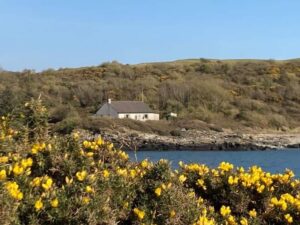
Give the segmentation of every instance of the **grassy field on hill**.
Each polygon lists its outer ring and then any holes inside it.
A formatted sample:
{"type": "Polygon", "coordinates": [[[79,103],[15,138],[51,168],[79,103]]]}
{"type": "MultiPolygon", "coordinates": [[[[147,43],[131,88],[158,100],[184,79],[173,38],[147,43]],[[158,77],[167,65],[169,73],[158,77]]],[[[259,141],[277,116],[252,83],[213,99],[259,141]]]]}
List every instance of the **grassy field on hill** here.
{"type": "Polygon", "coordinates": [[[143,93],[145,102],[149,104],[152,108],[160,112],[162,119],[168,112],[177,112],[179,117],[177,121],[184,121],[197,120],[227,128],[241,128],[245,127],[269,129],[292,129],[300,126],[300,60],[277,61],[271,60],[224,60],[190,59],[159,63],[147,63],[135,65],[124,65],[117,62],[105,63],[98,66],[71,69],[47,70],[37,73],[28,69],[21,72],[0,71],[0,116],[17,109],[26,100],[40,96],[50,111],[50,121],[56,130],[69,133],[74,127],[93,127],[96,122],[89,117],[109,98],[116,100],[141,100],[143,93]]]}

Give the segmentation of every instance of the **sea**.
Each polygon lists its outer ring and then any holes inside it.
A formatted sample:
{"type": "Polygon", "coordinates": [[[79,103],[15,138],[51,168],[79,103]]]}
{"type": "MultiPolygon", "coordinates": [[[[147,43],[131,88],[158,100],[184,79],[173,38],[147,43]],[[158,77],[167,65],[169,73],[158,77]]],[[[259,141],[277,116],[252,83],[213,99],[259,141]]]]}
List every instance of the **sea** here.
{"type": "Polygon", "coordinates": [[[132,161],[141,161],[144,159],[148,159],[155,162],[161,159],[166,159],[170,161],[172,166],[174,169],[178,168],[178,162],[182,161],[185,163],[196,163],[205,164],[211,167],[217,167],[219,163],[223,161],[232,163],[236,166],[242,166],[246,169],[254,165],[257,165],[263,168],[265,171],[273,173],[283,173],[287,169],[291,169],[295,174],[297,178],[300,178],[300,149],[281,149],[279,150],[251,151],[137,151],[136,154],[132,151],[128,152],[129,156],[132,161]]]}

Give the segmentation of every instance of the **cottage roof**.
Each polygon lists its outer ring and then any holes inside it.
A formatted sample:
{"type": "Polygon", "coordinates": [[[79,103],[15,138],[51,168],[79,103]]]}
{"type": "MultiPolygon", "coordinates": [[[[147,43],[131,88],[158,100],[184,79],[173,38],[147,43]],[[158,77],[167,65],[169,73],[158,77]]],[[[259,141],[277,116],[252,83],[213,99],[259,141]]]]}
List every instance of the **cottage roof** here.
{"type": "MultiPolygon", "coordinates": [[[[152,113],[154,112],[148,105],[143,102],[139,101],[112,101],[110,104],[112,108],[116,110],[119,113],[152,113]]],[[[108,102],[107,104],[109,104],[108,102]]]]}

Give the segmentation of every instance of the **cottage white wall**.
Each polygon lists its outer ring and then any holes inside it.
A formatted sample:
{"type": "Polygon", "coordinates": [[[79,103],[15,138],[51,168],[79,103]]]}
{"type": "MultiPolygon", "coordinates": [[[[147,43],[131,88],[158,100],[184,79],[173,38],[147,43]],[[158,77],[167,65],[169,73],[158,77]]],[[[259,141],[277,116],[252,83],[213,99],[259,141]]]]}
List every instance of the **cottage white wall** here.
{"type": "Polygon", "coordinates": [[[143,121],[150,120],[159,120],[159,114],[155,113],[119,113],[118,116],[118,118],[123,119],[123,118],[127,118],[137,120],[143,121]],[[146,117],[147,114],[147,119],[146,117]],[[128,114],[128,118],[127,116],[128,114]]]}
{"type": "Polygon", "coordinates": [[[159,114],[157,113],[149,113],[148,116],[149,120],[159,120],[159,114]]]}

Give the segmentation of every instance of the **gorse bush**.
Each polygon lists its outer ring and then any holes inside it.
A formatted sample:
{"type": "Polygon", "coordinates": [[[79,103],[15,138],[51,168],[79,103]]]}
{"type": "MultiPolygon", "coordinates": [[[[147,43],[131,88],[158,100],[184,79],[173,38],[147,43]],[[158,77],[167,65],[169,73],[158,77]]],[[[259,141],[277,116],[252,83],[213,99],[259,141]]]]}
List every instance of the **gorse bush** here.
{"type": "Polygon", "coordinates": [[[51,225],[66,224],[74,225],[85,224],[95,225],[110,224],[154,224],[235,225],[274,225],[291,224],[298,225],[300,221],[300,181],[293,178],[294,174],[289,170],[282,174],[271,174],[263,171],[260,167],[254,166],[246,170],[242,168],[236,168],[230,163],[222,162],[218,167],[213,169],[201,164],[189,164],[179,163],[179,170],[173,170],[167,160],[161,160],[155,163],[145,160],[141,162],[130,162],[127,153],[115,148],[113,144],[105,141],[100,137],[86,140],[80,133],[75,133],[65,136],[57,136],[48,132],[47,111],[42,105],[40,101],[31,101],[25,105],[23,112],[17,116],[2,117],[0,123],[0,224],[47,224],[51,225]],[[14,120],[21,120],[23,125],[16,130],[14,120]]]}

